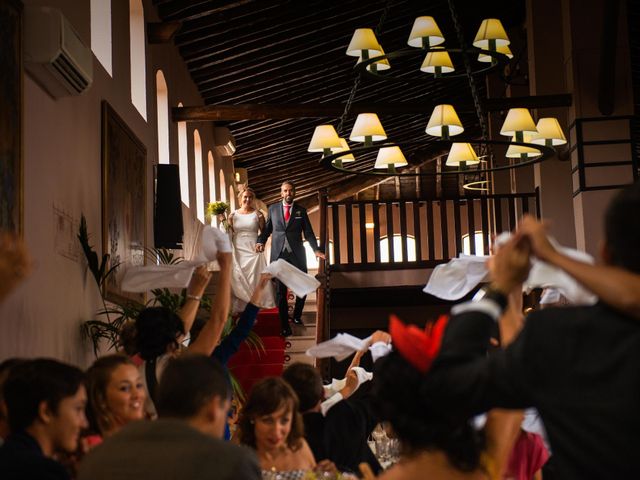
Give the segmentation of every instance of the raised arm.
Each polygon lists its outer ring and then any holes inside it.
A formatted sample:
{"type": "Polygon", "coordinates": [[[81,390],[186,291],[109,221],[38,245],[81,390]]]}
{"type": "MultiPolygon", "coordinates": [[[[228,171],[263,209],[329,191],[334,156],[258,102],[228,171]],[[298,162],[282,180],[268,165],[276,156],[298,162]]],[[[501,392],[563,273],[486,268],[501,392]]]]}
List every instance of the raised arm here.
{"type": "MultiPolygon", "coordinates": [[[[200,265],[194,272],[186,291],[186,298],[184,303],[178,314],[182,320],[185,335],[189,333],[192,327],[200,305],[200,301],[205,290],[212,276],[208,270],[206,265],[200,265]]],[[[182,338],[178,340],[181,342],[182,338]]]]}
{"type": "Polygon", "coordinates": [[[212,306],[210,318],[205,324],[197,338],[188,348],[189,352],[211,355],[219,340],[230,310],[231,302],[230,298],[231,288],[232,253],[228,252],[218,252],[217,256],[217,260],[220,266],[220,271],[214,301],[212,306]]]}
{"type": "Polygon", "coordinates": [[[529,216],[525,216],[520,223],[519,231],[530,239],[534,254],[540,259],[563,270],[574,278],[586,288],[594,293],[606,304],[636,318],[640,319],[640,275],[635,274],[617,267],[601,265],[593,265],[576,260],[558,251],[548,240],[546,225],[529,216]]]}

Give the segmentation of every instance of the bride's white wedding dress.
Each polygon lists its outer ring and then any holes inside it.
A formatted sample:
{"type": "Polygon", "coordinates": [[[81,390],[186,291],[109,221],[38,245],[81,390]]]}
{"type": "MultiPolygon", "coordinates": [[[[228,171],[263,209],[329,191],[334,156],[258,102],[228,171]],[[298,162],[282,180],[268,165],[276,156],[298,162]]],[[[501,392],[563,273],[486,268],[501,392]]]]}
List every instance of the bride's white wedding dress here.
{"type": "MultiPolygon", "coordinates": [[[[236,312],[244,310],[258,284],[261,274],[266,266],[266,260],[263,253],[256,253],[255,248],[259,230],[259,221],[257,211],[246,214],[235,211],[233,215],[233,231],[232,235],[233,255],[232,285],[233,301],[233,310],[236,312]]],[[[269,282],[257,306],[264,308],[271,308],[275,307],[274,293],[272,283],[269,282]]]]}

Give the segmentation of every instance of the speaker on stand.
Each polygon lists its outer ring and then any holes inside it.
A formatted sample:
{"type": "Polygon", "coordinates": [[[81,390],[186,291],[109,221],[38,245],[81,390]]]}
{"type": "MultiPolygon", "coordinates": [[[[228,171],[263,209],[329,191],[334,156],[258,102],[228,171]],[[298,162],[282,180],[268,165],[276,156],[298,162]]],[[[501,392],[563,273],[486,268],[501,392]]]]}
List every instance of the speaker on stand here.
{"type": "Polygon", "coordinates": [[[182,249],[183,231],[182,205],[180,187],[179,169],[178,165],[166,164],[157,164],[155,168],[154,205],[154,244],[156,248],[182,249]]]}

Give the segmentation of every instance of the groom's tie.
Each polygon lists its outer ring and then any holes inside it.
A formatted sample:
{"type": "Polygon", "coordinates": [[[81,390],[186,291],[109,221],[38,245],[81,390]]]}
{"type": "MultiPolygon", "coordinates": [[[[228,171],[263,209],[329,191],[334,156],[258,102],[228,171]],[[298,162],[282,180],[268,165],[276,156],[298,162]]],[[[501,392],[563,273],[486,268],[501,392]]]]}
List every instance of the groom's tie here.
{"type": "Polygon", "coordinates": [[[290,218],[290,213],[291,205],[284,204],[284,218],[285,222],[288,222],[290,218]]]}

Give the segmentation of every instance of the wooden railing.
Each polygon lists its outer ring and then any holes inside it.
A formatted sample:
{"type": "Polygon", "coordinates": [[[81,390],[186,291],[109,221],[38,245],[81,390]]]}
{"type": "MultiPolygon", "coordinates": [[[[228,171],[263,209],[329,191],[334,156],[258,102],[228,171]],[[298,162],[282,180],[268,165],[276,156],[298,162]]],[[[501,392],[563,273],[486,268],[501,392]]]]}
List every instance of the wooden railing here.
{"type": "Polygon", "coordinates": [[[321,211],[321,239],[328,243],[327,251],[330,261],[330,271],[390,270],[413,268],[428,268],[447,261],[463,252],[463,244],[467,254],[488,254],[490,235],[515,228],[517,219],[528,212],[539,217],[538,191],[533,193],[489,195],[474,197],[435,200],[429,199],[382,201],[355,201],[325,202],[321,211]]]}
{"type": "MultiPolygon", "coordinates": [[[[320,243],[325,249],[328,261],[320,261],[318,274],[322,286],[318,289],[317,304],[316,340],[320,342],[329,338],[330,318],[331,272],[350,271],[396,270],[415,268],[432,268],[438,264],[446,262],[463,251],[463,235],[468,235],[468,254],[488,254],[491,235],[515,228],[517,219],[527,213],[540,217],[539,192],[519,194],[498,194],[476,197],[434,200],[430,199],[383,201],[354,201],[328,202],[326,190],[319,192],[320,220],[320,243]],[[386,245],[380,245],[383,238],[387,239],[386,245]]],[[[319,366],[324,373],[328,373],[328,363],[320,362],[319,366]]]]}

